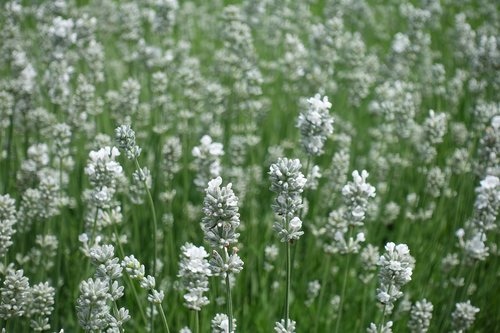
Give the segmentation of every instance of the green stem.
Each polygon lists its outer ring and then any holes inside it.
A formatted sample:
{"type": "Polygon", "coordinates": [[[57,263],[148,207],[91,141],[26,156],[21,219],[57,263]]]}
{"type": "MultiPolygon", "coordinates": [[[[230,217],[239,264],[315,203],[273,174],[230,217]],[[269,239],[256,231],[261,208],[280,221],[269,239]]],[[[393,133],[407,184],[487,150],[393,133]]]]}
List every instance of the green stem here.
{"type": "Polygon", "coordinates": [[[166,316],[165,315],[163,308],[161,304],[158,304],[160,314],[161,314],[162,319],[165,330],[167,333],[171,333],[170,332],[166,316]]]}
{"type": "Polygon", "coordinates": [[[10,182],[10,169],[12,158],[12,144],[13,140],[14,120],[14,111],[10,116],[9,127],[7,141],[7,156],[6,161],[5,174],[4,193],[8,193],[10,182]]]}
{"type": "Polygon", "coordinates": [[[226,273],[226,283],[227,303],[228,320],[229,328],[229,333],[233,333],[233,314],[232,303],[231,288],[230,284],[229,273],[226,273]]]}
{"type": "Polygon", "coordinates": [[[95,240],[96,236],[96,228],[98,215],[99,209],[99,207],[96,207],[96,210],[94,218],[92,227],[92,231],[91,240],[94,245],[96,244],[95,240]]]}
{"type": "Polygon", "coordinates": [[[332,256],[328,255],[327,260],[324,266],[324,270],[323,275],[321,282],[321,286],[320,293],[318,301],[318,305],[315,324],[314,333],[318,332],[318,329],[321,317],[321,312],[323,305],[324,298],[327,285],[328,277],[329,272],[330,274],[330,265],[331,257],[332,256]]]}
{"type": "MultiPolygon", "coordinates": [[[[147,321],[146,316],[138,296],[137,291],[133,283],[133,282],[128,274],[124,274],[127,276],[127,282],[129,286],[132,291],[137,304],[138,305],[140,314],[145,324],[147,321]]],[[[113,224],[114,232],[114,236],[116,240],[120,254],[121,258],[124,258],[124,251],[122,246],[119,240],[117,231],[116,224],[113,224]]]]}
{"type": "MultiPolygon", "coordinates": [[[[145,189],[147,193],[148,201],[152,217],[153,225],[153,230],[152,234],[153,238],[153,244],[154,250],[152,276],[156,278],[156,272],[157,250],[157,242],[156,238],[157,226],[157,220],[155,208],[153,199],[151,193],[145,179],[143,183],[145,189]]],[[[135,162],[136,166],[138,170],[142,170],[136,157],[135,162]]]]}
{"type": "MultiPolygon", "coordinates": [[[[381,320],[379,324],[379,331],[383,330],[382,329],[382,327],[385,321],[386,312],[387,308],[387,304],[384,304],[382,316],[381,320]]],[[[391,288],[392,290],[392,285],[393,284],[389,285],[388,292],[387,292],[390,296],[391,288]]]]}
{"type": "MultiPolygon", "coordinates": [[[[147,193],[148,201],[152,217],[153,225],[153,230],[152,234],[153,240],[153,259],[152,272],[152,276],[156,278],[156,272],[157,250],[157,241],[156,237],[157,227],[157,220],[155,208],[153,199],[146,180],[142,182],[147,193]]],[[[153,333],[155,332],[154,325],[154,317],[153,304],[151,304],[151,329],[153,333]]],[[[136,157],[134,160],[137,169],[141,171],[142,170],[136,157]]]]}
{"type": "Polygon", "coordinates": [[[286,243],[286,283],[285,304],[285,327],[288,331],[289,319],[289,307],[290,299],[289,301],[290,293],[291,271],[291,262],[290,247],[290,243],[288,240],[286,243]]]}
{"type": "Polygon", "coordinates": [[[195,331],[196,333],[200,333],[200,325],[199,321],[200,321],[199,317],[200,315],[199,311],[196,311],[195,314],[195,331]]]}
{"type": "Polygon", "coordinates": [[[350,259],[351,255],[349,252],[347,255],[346,261],[347,260],[346,266],[344,274],[344,278],[343,283],[341,295],[339,306],[338,315],[336,323],[336,327],[335,332],[338,333],[339,331],[342,315],[343,308],[346,289],[348,277],[350,263],[350,259]]]}

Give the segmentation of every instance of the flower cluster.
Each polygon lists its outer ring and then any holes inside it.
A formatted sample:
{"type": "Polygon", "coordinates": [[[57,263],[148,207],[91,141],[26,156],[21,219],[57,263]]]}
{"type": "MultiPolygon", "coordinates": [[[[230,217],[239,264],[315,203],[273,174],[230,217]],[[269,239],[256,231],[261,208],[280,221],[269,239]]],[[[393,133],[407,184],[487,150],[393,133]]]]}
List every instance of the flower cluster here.
{"type": "Polygon", "coordinates": [[[211,136],[206,135],[201,138],[199,146],[195,146],[192,150],[192,154],[195,159],[195,166],[197,173],[194,183],[200,188],[204,188],[209,180],[219,176],[221,171],[221,163],[220,158],[224,155],[223,146],[221,143],[213,142],[211,136]]]}
{"type": "Polygon", "coordinates": [[[128,159],[137,159],[141,152],[141,148],[136,145],[136,138],[135,133],[129,125],[121,125],[115,129],[115,139],[119,148],[124,150],[128,159]]]}
{"type": "Polygon", "coordinates": [[[80,324],[84,330],[93,331],[112,329],[122,331],[122,327],[126,321],[130,319],[129,311],[125,308],[117,308],[116,302],[124,296],[124,288],[119,282],[122,276],[123,269],[118,258],[114,256],[114,247],[111,245],[94,245],[89,252],[89,256],[91,263],[95,266],[96,270],[94,277],[81,282],[80,287],[80,295],[76,301],[77,316],[80,324]],[[115,309],[112,309],[112,303],[115,309]]]}
{"type": "Polygon", "coordinates": [[[410,319],[408,323],[408,327],[411,333],[425,333],[428,331],[432,317],[433,307],[432,303],[425,299],[416,302],[412,307],[410,315],[410,319]]]}
{"type": "Polygon", "coordinates": [[[476,314],[481,310],[473,305],[471,305],[470,301],[466,301],[468,302],[457,303],[454,311],[452,314],[454,333],[461,333],[466,331],[474,324],[476,314]]]}
{"type": "Polygon", "coordinates": [[[12,237],[15,232],[14,227],[17,222],[16,209],[15,204],[15,200],[13,199],[8,195],[0,195],[0,258],[4,257],[7,253],[9,247],[13,244],[12,237]]]}
{"type": "Polygon", "coordinates": [[[236,245],[240,234],[236,232],[240,224],[240,219],[238,203],[238,199],[232,189],[232,183],[222,187],[222,177],[217,177],[209,182],[205,192],[204,206],[203,208],[204,216],[202,220],[202,229],[206,239],[214,250],[210,263],[211,270],[216,275],[224,276],[230,273],[237,273],[241,271],[243,267],[243,263],[237,253],[236,245]],[[228,250],[233,245],[233,252],[229,255],[228,250]],[[221,248],[225,251],[222,255],[218,252],[221,248]]]}
{"type": "Polygon", "coordinates": [[[355,228],[363,227],[365,218],[368,211],[371,198],[375,197],[376,193],[375,188],[367,182],[368,173],[365,169],[360,173],[356,170],[352,173],[353,181],[347,183],[342,189],[342,196],[344,205],[330,213],[326,227],[327,240],[333,244],[327,244],[325,248],[326,252],[339,252],[343,254],[352,253],[358,253],[361,247],[361,243],[365,242],[365,235],[363,231],[359,231],[353,236],[355,228]]]}
{"type": "Polygon", "coordinates": [[[394,302],[402,296],[401,288],[411,280],[412,273],[414,266],[414,260],[410,253],[408,246],[405,244],[397,244],[390,242],[385,245],[385,253],[379,257],[378,265],[380,269],[379,274],[380,285],[377,289],[377,300],[389,309],[392,309],[394,302]]]}
{"type": "Polygon", "coordinates": [[[132,280],[138,281],[141,288],[149,292],[148,297],[148,302],[155,304],[162,304],[164,297],[164,291],[155,289],[156,283],[155,279],[153,276],[145,274],[145,268],[132,254],[131,256],[127,256],[122,260],[121,265],[125,270],[132,280]]]}
{"type": "Polygon", "coordinates": [[[302,222],[298,216],[302,203],[301,193],[303,192],[306,183],[306,179],[300,170],[302,166],[298,159],[279,158],[277,162],[270,167],[269,175],[271,182],[270,190],[278,194],[272,206],[277,219],[273,227],[278,234],[282,242],[288,242],[299,239],[303,235],[302,226],[302,222]]]}
{"type": "Polygon", "coordinates": [[[186,243],[181,247],[181,251],[178,277],[180,278],[182,287],[188,292],[184,296],[184,301],[187,308],[197,311],[200,311],[202,306],[207,305],[209,302],[208,298],[202,294],[209,291],[209,283],[208,278],[211,274],[210,266],[208,260],[206,259],[209,255],[202,246],[197,247],[190,243],[186,243]]]}
{"type": "Polygon", "coordinates": [[[303,148],[307,154],[315,156],[321,155],[323,152],[323,147],[327,137],[333,133],[333,118],[330,116],[329,111],[332,105],[329,101],[327,96],[323,96],[323,99],[320,94],[316,94],[314,97],[307,99],[308,107],[305,111],[301,112],[298,119],[297,126],[300,130],[301,136],[301,143],[303,148]]]}

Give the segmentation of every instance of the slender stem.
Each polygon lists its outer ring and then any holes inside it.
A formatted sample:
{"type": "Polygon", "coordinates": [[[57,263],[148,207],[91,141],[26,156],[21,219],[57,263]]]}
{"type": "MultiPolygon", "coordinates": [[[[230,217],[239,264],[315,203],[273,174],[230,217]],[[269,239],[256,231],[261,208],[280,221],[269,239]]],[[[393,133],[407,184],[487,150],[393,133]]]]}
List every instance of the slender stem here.
{"type": "MultiPolygon", "coordinates": [[[[132,290],[134,297],[139,308],[139,311],[144,322],[144,323],[148,323],[147,322],[146,316],[140,301],[139,298],[138,294],[133,282],[128,274],[124,274],[127,276],[127,281],[131,290],[132,290]]],[[[114,232],[114,236],[116,240],[120,254],[121,258],[124,258],[124,251],[122,246],[119,240],[118,235],[116,224],[113,224],[114,232]]]]}
{"type": "Polygon", "coordinates": [[[362,306],[360,320],[360,325],[363,325],[364,323],[366,307],[366,302],[368,286],[367,285],[372,283],[369,282],[363,285],[363,293],[362,306]]]}
{"type": "MultiPolygon", "coordinates": [[[[117,304],[115,300],[113,300],[113,310],[115,317],[116,318],[118,314],[118,308],[117,304]]],[[[119,332],[123,332],[123,328],[121,325],[119,328],[119,332]]],[[[111,290],[111,288],[112,283],[110,279],[109,281],[109,287],[111,290]]]]}
{"type": "Polygon", "coordinates": [[[350,261],[351,254],[349,252],[347,255],[346,261],[347,260],[344,274],[344,278],[343,283],[341,295],[338,312],[338,315],[336,323],[336,327],[335,332],[338,333],[339,331],[342,315],[344,301],[349,271],[350,261]]]}
{"type": "MultiPolygon", "coordinates": [[[[445,325],[446,320],[446,316],[450,313],[455,300],[458,289],[458,285],[453,286],[453,292],[445,309],[446,310],[442,312],[440,319],[440,330],[444,324],[445,325]]],[[[464,266],[464,260],[462,259],[460,263],[459,269],[457,275],[457,279],[460,279],[464,266]]]]}
{"type": "Polygon", "coordinates": [[[7,153],[5,172],[5,175],[4,192],[7,193],[9,189],[10,181],[10,169],[12,158],[12,145],[13,141],[14,119],[14,112],[10,115],[9,128],[7,142],[7,149],[6,147],[7,153]]]}
{"type": "MultiPolygon", "coordinates": [[[[153,233],[152,231],[153,239],[154,254],[153,259],[154,257],[153,264],[152,274],[156,279],[156,272],[157,250],[157,242],[156,238],[157,226],[157,220],[155,208],[153,199],[151,193],[145,179],[143,183],[146,191],[147,192],[148,202],[150,209],[152,217],[153,227],[153,233]]],[[[136,157],[135,162],[137,169],[142,170],[136,157]]]]}
{"type": "MultiPolygon", "coordinates": [[[[384,304],[382,316],[381,320],[379,324],[379,329],[380,333],[382,331],[382,327],[385,321],[385,317],[387,308],[387,304],[384,304]]],[[[390,294],[392,288],[392,284],[390,284],[387,292],[390,296],[390,294]]]]}
{"type": "Polygon", "coordinates": [[[93,244],[97,243],[95,242],[96,234],[96,230],[98,214],[100,208],[98,207],[96,207],[96,210],[92,226],[92,231],[91,240],[93,243],[93,244]]]}
{"type": "Polygon", "coordinates": [[[162,319],[165,330],[167,333],[171,333],[170,332],[166,316],[165,315],[163,308],[161,304],[162,303],[158,304],[160,314],[161,314],[162,319]]]}
{"type": "MultiPolygon", "coordinates": [[[[153,199],[146,180],[142,182],[147,193],[148,201],[152,217],[153,225],[153,230],[152,234],[153,240],[153,257],[152,274],[156,279],[156,272],[157,250],[157,241],[156,237],[157,227],[157,220],[155,208],[153,199]]],[[[155,330],[154,325],[154,319],[153,304],[151,304],[151,331],[154,333],[155,330]]],[[[137,170],[142,171],[137,158],[134,159],[137,170]]]]}
{"type": "Polygon", "coordinates": [[[231,288],[230,284],[229,273],[226,273],[226,282],[227,302],[227,309],[228,315],[229,333],[233,333],[233,314],[232,303],[231,288]]]}
{"type": "Polygon", "coordinates": [[[200,325],[199,321],[200,321],[199,315],[200,317],[200,313],[199,311],[195,311],[195,331],[196,333],[200,333],[200,325]]]}
{"type": "Polygon", "coordinates": [[[464,298],[467,294],[469,288],[473,280],[474,275],[476,271],[478,265],[478,261],[476,260],[474,263],[473,268],[470,272],[461,294],[462,298],[464,298]]]}
{"type": "Polygon", "coordinates": [[[289,301],[290,293],[291,271],[291,262],[290,247],[290,243],[288,240],[286,243],[286,284],[285,305],[285,327],[288,331],[289,321],[289,307],[290,299],[289,301]]]}
{"type": "Polygon", "coordinates": [[[321,282],[321,287],[318,301],[318,305],[315,324],[314,333],[318,332],[318,329],[321,317],[321,312],[323,305],[324,298],[327,285],[328,277],[328,276],[330,272],[330,267],[331,255],[327,255],[327,260],[324,266],[324,270],[323,275],[321,282]]]}

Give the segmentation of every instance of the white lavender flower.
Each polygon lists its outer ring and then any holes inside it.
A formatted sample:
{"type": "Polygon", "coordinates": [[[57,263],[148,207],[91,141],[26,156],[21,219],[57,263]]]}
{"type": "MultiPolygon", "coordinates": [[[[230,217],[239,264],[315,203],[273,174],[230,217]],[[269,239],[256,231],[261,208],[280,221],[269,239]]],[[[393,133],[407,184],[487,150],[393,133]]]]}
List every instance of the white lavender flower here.
{"type": "Polygon", "coordinates": [[[110,296],[108,292],[109,288],[109,283],[105,280],[88,278],[90,279],[81,282],[80,287],[80,295],[76,301],[77,316],[80,324],[85,331],[102,331],[109,327],[112,321],[110,311],[110,306],[108,302],[110,300],[110,296]]]}
{"type": "Polygon", "coordinates": [[[115,161],[116,157],[120,155],[120,153],[117,148],[108,146],[102,148],[97,151],[91,151],[89,154],[89,160],[85,170],[85,172],[89,179],[92,185],[98,188],[106,187],[110,188],[114,188],[117,180],[122,174],[123,170],[119,163],[115,161]]]}
{"type": "Polygon", "coordinates": [[[361,281],[366,284],[371,281],[375,274],[374,273],[376,270],[378,261],[380,257],[379,251],[378,247],[374,246],[370,244],[366,244],[368,245],[361,251],[360,256],[361,264],[362,262],[363,271],[360,275],[361,281]]]}
{"type": "Polygon", "coordinates": [[[54,308],[55,289],[46,282],[37,284],[30,288],[27,304],[27,316],[31,319],[30,324],[31,328],[36,331],[45,331],[50,329],[49,318],[54,308]]]}
{"type": "Polygon", "coordinates": [[[500,206],[500,181],[498,177],[494,176],[487,176],[480,182],[480,186],[476,190],[476,200],[474,206],[474,214],[472,220],[472,222],[476,228],[483,232],[496,228],[496,219],[500,206]]]}
{"type": "Polygon", "coordinates": [[[297,126],[300,130],[301,134],[301,145],[308,155],[318,156],[322,154],[324,145],[327,137],[333,133],[333,118],[330,116],[329,111],[332,105],[329,101],[327,96],[321,97],[321,94],[317,94],[313,97],[307,99],[308,106],[307,109],[300,113],[297,124],[297,126]]]}
{"type": "Polygon", "coordinates": [[[238,239],[239,235],[236,231],[240,224],[239,214],[238,199],[232,189],[232,184],[221,187],[222,181],[222,177],[218,177],[208,182],[208,186],[205,191],[205,195],[203,211],[205,215],[202,220],[202,229],[205,235],[205,239],[209,242],[212,247],[216,249],[236,244],[238,239]]]}
{"type": "Polygon", "coordinates": [[[486,245],[486,234],[477,230],[472,230],[470,238],[464,239],[465,233],[464,229],[459,229],[456,234],[459,239],[459,246],[463,249],[466,259],[472,261],[485,261],[489,254],[489,249],[486,245]]]}
{"type": "Polygon", "coordinates": [[[179,161],[182,155],[182,149],[181,151],[182,146],[180,140],[176,137],[171,137],[166,140],[162,148],[162,154],[163,158],[162,165],[166,180],[171,181],[173,177],[180,169],[179,161]]]}
{"type": "Polygon", "coordinates": [[[119,148],[124,150],[128,159],[137,159],[141,152],[141,148],[136,144],[136,140],[135,133],[129,125],[121,125],[115,129],[115,139],[119,148]]]}
{"type": "Polygon", "coordinates": [[[279,158],[277,163],[271,165],[269,175],[271,182],[270,190],[278,194],[272,206],[276,216],[276,221],[273,226],[282,242],[288,242],[299,239],[303,233],[301,229],[302,223],[298,216],[299,210],[302,206],[302,201],[301,194],[306,183],[306,179],[300,170],[302,166],[298,159],[279,158]]]}
{"type": "Polygon", "coordinates": [[[296,322],[290,319],[288,321],[288,328],[285,327],[286,324],[284,319],[283,318],[280,322],[276,322],[275,324],[274,331],[277,333],[295,333],[296,327],[296,322]]]}
{"type": "Polygon", "coordinates": [[[353,181],[345,185],[342,189],[342,193],[345,204],[347,208],[344,217],[348,223],[348,226],[363,226],[363,222],[365,218],[369,203],[368,199],[375,197],[376,193],[375,187],[369,184],[366,180],[369,175],[367,171],[363,170],[361,174],[356,170],[352,172],[353,181]]]}
{"type": "Polygon", "coordinates": [[[13,244],[12,237],[15,232],[14,227],[17,222],[15,200],[10,197],[7,193],[6,195],[0,195],[0,258],[4,257],[7,253],[9,247],[13,244]]]}
{"type": "Polygon", "coordinates": [[[476,307],[471,305],[470,300],[466,301],[468,302],[457,303],[454,311],[452,314],[454,333],[461,333],[466,331],[470,329],[474,322],[476,314],[481,310],[476,307]]]}
{"type": "Polygon", "coordinates": [[[164,291],[156,289],[156,281],[154,277],[150,275],[145,275],[145,267],[132,255],[130,256],[125,256],[121,263],[121,265],[132,280],[138,281],[141,288],[149,292],[147,299],[150,303],[154,304],[161,305],[164,298],[164,291]]]}
{"type": "Polygon", "coordinates": [[[202,307],[208,304],[209,302],[208,298],[203,294],[209,290],[209,283],[208,278],[211,274],[210,266],[208,260],[206,259],[209,255],[202,246],[197,247],[190,243],[186,243],[181,248],[181,252],[178,277],[180,278],[182,287],[186,292],[183,297],[186,307],[193,310],[200,311],[202,307]]]}
{"type": "Polygon", "coordinates": [[[230,333],[234,333],[236,330],[236,319],[233,319],[233,326],[232,324],[233,330],[230,332],[229,329],[229,320],[227,315],[225,314],[220,314],[220,313],[215,315],[211,322],[212,329],[212,333],[230,333]]]}
{"type": "Polygon", "coordinates": [[[432,303],[425,299],[416,302],[412,307],[410,315],[410,319],[408,323],[408,327],[412,333],[425,333],[428,331],[432,317],[433,307],[432,303]]]}
{"type": "Polygon", "coordinates": [[[321,289],[321,285],[319,281],[317,280],[313,280],[315,281],[310,281],[307,286],[307,298],[306,303],[305,301],[306,306],[311,306],[315,300],[318,296],[321,289]]]}
{"type": "Polygon", "coordinates": [[[377,298],[380,303],[392,310],[393,303],[403,295],[401,288],[411,280],[412,273],[414,265],[414,261],[406,244],[397,244],[390,242],[385,245],[385,253],[379,258],[378,265],[380,269],[379,276],[380,285],[377,289],[377,298]]]}
{"type": "Polygon", "coordinates": [[[15,317],[20,317],[24,315],[26,310],[30,289],[28,278],[24,276],[23,270],[18,270],[8,269],[2,286],[0,289],[0,318],[6,320],[15,317]]]}
{"type": "Polygon", "coordinates": [[[388,323],[384,323],[378,327],[373,323],[371,323],[369,327],[367,329],[367,333],[390,333],[394,332],[392,330],[393,322],[391,321],[386,322],[388,323]]]}
{"type": "Polygon", "coordinates": [[[223,146],[221,143],[213,142],[211,137],[205,134],[200,141],[200,145],[193,148],[192,150],[192,154],[195,159],[195,166],[197,170],[197,174],[194,183],[200,188],[204,188],[210,179],[220,176],[221,168],[221,163],[220,158],[224,155],[223,146]]]}

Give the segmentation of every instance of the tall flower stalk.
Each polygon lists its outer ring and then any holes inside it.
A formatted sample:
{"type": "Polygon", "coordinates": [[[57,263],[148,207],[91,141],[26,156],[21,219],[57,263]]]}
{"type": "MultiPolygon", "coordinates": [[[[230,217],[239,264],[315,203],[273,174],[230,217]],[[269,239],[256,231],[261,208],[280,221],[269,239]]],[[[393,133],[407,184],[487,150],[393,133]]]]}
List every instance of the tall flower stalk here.
{"type": "MultiPolygon", "coordinates": [[[[158,249],[156,236],[157,232],[157,217],[153,199],[150,190],[152,181],[149,169],[141,167],[138,160],[142,149],[136,144],[135,133],[129,125],[122,125],[115,129],[115,137],[118,147],[124,150],[128,159],[134,161],[136,169],[133,175],[135,181],[142,183],[147,196],[149,206],[152,218],[153,228],[152,236],[153,244],[153,253],[152,276],[156,279],[156,270],[158,249]]],[[[152,330],[154,333],[154,324],[153,303],[152,301],[151,308],[151,324],[152,330]]]]}
{"type": "Polygon", "coordinates": [[[336,249],[339,253],[346,255],[346,264],[343,281],[341,295],[336,324],[335,332],[339,332],[342,316],[343,307],[345,299],[345,294],[347,286],[349,269],[350,269],[351,256],[359,252],[361,245],[365,240],[365,236],[363,232],[358,232],[355,239],[353,235],[355,228],[360,228],[364,226],[364,222],[368,208],[369,199],[375,197],[376,191],[374,187],[367,182],[368,172],[364,169],[360,174],[356,169],[352,174],[353,180],[345,185],[342,190],[342,194],[345,207],[342,208],[339,215],[340,219],[332,219],[334,234],[334,241],[336,249]]]}
{"type": "Polygon", "coordinates": [[[240,224],[240,217],[238,203],[238,199],[232,189],[232,183],[221,187],[222,183],[222,177],[217,177],[209,182],[205,191],[205,195],[203,211],[205,215],[202,220],[202,228],[205,240],[209,243],[213,250],[212,255],[209,262],[212,275],[218,276],[225,279],[227,305],[228,329],[230,333],[234,332],[233,313],[230,274],[238,274],[243,268],[243,262],[237,253],[238,249],[236,245],[238,241],[239,233],[236,232],[240,224]],[[231,247],[233,252],[228,252],[231,247]]]}
{"type": "Polygon", "coordinates": [[[302,222],[298,216],[302,203],[301,193],[302,193],[307,180],[300,170],[302,166],[298,159],[279,158],[277,163],[271,165],[269,173],[271,184],[270,190],[278,194],[272,206],[276,219],[273,228],[277,233],[281,241],[286,243],[286,281],[285,304],[285,313],[284,324],[277,322],[274,330],[281,332],[281,326],[288,332],[293,321],[290,321],[290,304],[291,272],[292,262],[290,252],[291,244],[303,235],[302,226],[302,222]]]}

